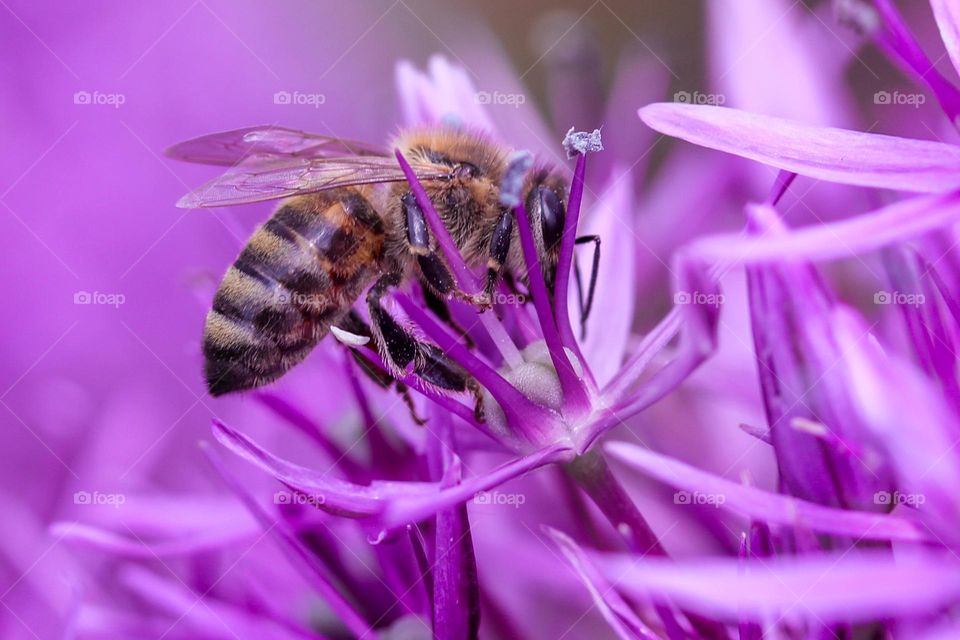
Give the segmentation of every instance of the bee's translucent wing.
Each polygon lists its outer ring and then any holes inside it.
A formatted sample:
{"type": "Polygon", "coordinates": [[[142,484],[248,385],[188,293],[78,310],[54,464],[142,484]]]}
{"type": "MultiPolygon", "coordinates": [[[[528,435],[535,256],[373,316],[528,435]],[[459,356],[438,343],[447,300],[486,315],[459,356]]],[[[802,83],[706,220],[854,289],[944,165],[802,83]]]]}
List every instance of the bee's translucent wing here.
{"type": "Polygon", "coordinates": [[[266,160],[274,158],[311,158],[353,155],[366,156],[388,156],[385,150],[366,143],[305,132],[288,128],[264,125],[210,134],[179,143],[166,150],[167,155],[185,161],[207,164],[233,166],[249,158],[260,158],[266,160]]]}
{"type": "MultiPolygon", "coordinates": [[[[257,202],[311,193],[344,186],[404,181],[405,177],[396,159],[376,156],[346,156],[326,158],[302,158],[298,157],[267,160],[257,157],[248,158],[236,167],[183,197],[176,205],[185,208],[225,206],[257,202]]],[[[418,177],[423,180],[440,179],[448,176],[451,168],[440,165],[418,163],[411,165],[418,177]]]]}

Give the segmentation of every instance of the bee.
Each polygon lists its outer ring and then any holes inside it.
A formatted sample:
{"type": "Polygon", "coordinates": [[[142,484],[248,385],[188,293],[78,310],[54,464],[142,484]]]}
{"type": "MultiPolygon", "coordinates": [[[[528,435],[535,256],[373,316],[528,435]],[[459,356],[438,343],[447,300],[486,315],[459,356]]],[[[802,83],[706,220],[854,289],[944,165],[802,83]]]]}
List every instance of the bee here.
{"type": "MultiPolygon", "coordinates": [[[[206,319],[203,342],[205,380],[212,396],[256,388],[275,381],[303,360],[334,327],[368,333],[385,365],[395,377],[403,377],[409,366],[429,384],[459,392],[471,387],[470,377],[435,345],[419,341],[381,306],[381,299],[392,289],[415,279],[435,301],[458,298],[483,310],[489,307],[502,277],[526,284],[526,270],[512,209],[500,204],[500,186],[511,151],[480,133],[440,126],[403,131],[384,149],[363,143],[284,128],[263,126],[211,134],[175,145],[166,153],[181,160],[231,167],[227,172],[180,199],[179,207],[215,207],[282,199],[272,216],[256,231],[222,279],[206,319]],[[477,295],[460,291],[396,158],[387,149],[399,149],[422,184],[468,267],[486,268],[485,289],[477,295]],[[370,327],[351,311],[365,290],[370,327]]],[[[521,192],[548,287],[552,290],[566,210],[568,183],[554,168],[540,164],[526,175],[521,192]]]]}

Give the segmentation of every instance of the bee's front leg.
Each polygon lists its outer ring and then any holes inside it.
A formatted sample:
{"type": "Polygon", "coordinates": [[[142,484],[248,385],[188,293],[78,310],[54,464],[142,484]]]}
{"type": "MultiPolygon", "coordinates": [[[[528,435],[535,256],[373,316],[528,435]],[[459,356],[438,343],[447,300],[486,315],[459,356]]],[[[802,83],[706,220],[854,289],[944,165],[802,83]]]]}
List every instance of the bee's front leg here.
{"type": "Polygon", "coordinates": [[[579,267],[575,267],[578,298],[581,315],[581,340],[586,339],[586,323],[592,309],[595,291],[597,283],[600,255],[600,247],[601,241],[599,236],[595,235],[588,235],[575,238],[575,244],[578,245],[589,243],[593,243],[594,247],[589,285],[585,299],[579,267]]]}
{"type": "Polygon", "coordinates": [[[443,299],[453,296],[482,310],[490,308],[490,297],[485,293],[471,294],[459,288],[451,271],[439,253],[430,246],[429,228],[424,214],[412,193],[406,193],[401,199],[407,226],[407,239],[410,252],[415,256],[421,275],[421,279],[433,293],[443,299]]]}
{"type": "Polygon", "coordinates": [[[489,257],[488,257],[485,293],[487,300],[492,301],[501,277],[503,267],[508,257],[512,235],[514,217],[511,210],[503,210],[498,219],[491,240],[489,257]]]}

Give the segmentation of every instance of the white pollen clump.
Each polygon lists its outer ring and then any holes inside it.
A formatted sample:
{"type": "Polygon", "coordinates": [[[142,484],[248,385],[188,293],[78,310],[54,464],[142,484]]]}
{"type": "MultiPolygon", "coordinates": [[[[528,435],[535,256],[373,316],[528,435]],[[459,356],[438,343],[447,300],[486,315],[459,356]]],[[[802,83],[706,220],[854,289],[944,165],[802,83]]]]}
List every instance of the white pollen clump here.
{"type": "MultiPolygon", "coordinates": [[[[503,368],[499,372],[506,380],[532,401],[540,406],[559,411],[563,404],[562,387],[553,364],[545,341],[541,340],[530,344],[521,351],[524,362],[512,368],[503,368]]],[[[490,394],[484,389],[483,398],[483,409],[487,424],[497,433],[508,435],[510,431],[503,410],[490,394]]],[[[568,358],[577,376],[582,378],[583,372],[582,365],[571,350],[565,349],[568,358]]]]}
{"type": "Polygon", "coordinates": [[[338,341],[348,346],[353,346],[353,347],[366,345],[370,341],[370,337],[362,336],[347,331],[335,326],[331,326],[330,331],[338,341]]]}
{"type": "Polygon", "coordinates": [[[602,151],[603,149],[600,128],[590,132],[575,131],[573,126],[566,134],[562,144],[566,152],[568,158],[573,158],[580,154],[586,155],[588,153],[602,151]]]}

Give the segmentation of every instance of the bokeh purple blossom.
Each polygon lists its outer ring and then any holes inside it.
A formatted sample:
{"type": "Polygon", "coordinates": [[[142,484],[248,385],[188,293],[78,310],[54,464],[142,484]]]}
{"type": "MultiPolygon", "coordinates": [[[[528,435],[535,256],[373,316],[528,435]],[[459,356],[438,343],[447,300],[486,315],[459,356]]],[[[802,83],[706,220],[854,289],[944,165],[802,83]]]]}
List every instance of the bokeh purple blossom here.
{"type": "MultiPolygon", "coordinates": [[[[5,638],[953,638],[959,633],[960,395],[956,354],[960,333],[960,264],[955,227],[960,215],[960,12],[953,2],[739,0],[731,3],[605,2],[564,11],[533,2],[518,20],[505,8],[426,2],[245,4],[200,0],[154,5],[2,2],[4,179],[0,194],[4,262],[2,391],[0,634],[5,638]],[[477,340],[460,342],[425,307],[416,286],[395,293],[390,305],[486,385],[486,421],[476,420],[468,397],[436,392],[410,375],[411,402],[372,383],[333,335],[281,381],[255,392],[213,400],[201,381],[200,330],[218,279],[272,205],[177,210],[177,200],[217,170],[171,162],[162,149],[197,135],[260,123],[381,143],[403,126],[456,123],[554,164],[571,180],[579,233],[601,237],[595,306],[582,336],[572,272],[554,309],[538,293],[529,253],[532,301],[509,301],[484,315],[458,304],[454,314],[477,340]],[[569,160],[562,141],[572,131],[602,131],[603,150],[569,160]]],[[[578,247],[577,265],[589,269],[589,248],[578,247]]]]}

